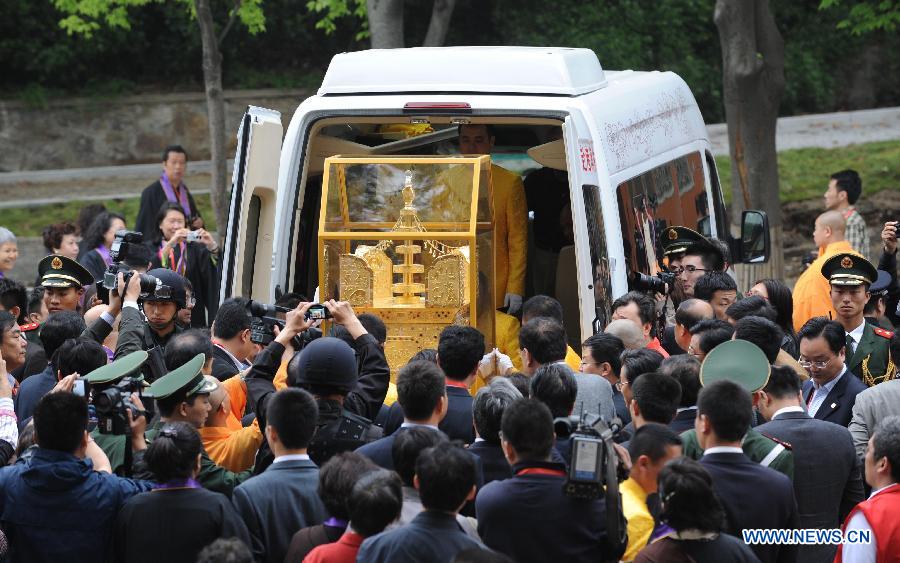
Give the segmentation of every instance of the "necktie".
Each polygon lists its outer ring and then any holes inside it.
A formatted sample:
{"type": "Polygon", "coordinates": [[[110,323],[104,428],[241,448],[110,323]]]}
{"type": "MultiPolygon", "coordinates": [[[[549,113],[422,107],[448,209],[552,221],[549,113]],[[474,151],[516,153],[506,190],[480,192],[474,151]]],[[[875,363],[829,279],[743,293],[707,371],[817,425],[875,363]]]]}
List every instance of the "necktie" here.
{"type": "Polygon", "coordinates": [[[848,360],[854,353],[855,351],[855,341],[849,332],[846,335],[846,351],[845,353],[848,360]]]}

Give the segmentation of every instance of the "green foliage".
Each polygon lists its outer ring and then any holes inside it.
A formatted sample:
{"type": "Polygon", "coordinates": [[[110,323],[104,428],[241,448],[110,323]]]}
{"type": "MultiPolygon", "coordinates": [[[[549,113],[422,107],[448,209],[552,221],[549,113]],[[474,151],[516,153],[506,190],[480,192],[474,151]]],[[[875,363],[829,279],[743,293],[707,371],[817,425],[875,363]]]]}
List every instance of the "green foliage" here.
{"type": "Polygon", "coordinates": [[[346,18],[354,18],[362,21],[362,28],[356,34],[354,38],[358,41],[369,37],[366,0],[309,0],[306,4],[308,10],[320,16],[315,27],[323,31],[328,35],[334,34],[338,29],[338,21],[346,18]]]}
{"type": "MultiPolygon", "coordinates": [[[[780,186],[780,198],[782,203],[820,198],[827,187],[829,174],[838,170],[850,168],[858,171],[863,180],[864,194],[869,195],[885,190],[895,190],[900,184],[900,169],[896,166],[900,159],[900,141],[889,141],[862,144],[830,149],[809,148],[783,151],[778,153],[778,162],[780,186]]],[[[728,155],[716,156],[716,163],[725,199],[730,203],[731,181],[730,161],[728,155]]]]}
{"type": "MultiPolygon", "coordinates": [[[[853,4],[846,13],[845,17],[837,23],[837,28],[850,30],[854,35],[861,35],[881,30],[886,31],[894,31],[900,23],[900,3],[893,0],[854,0],[853,4]]],[[[824,10],[842,7],[842,0],[821,0],[819,8],[824,10]]]]}

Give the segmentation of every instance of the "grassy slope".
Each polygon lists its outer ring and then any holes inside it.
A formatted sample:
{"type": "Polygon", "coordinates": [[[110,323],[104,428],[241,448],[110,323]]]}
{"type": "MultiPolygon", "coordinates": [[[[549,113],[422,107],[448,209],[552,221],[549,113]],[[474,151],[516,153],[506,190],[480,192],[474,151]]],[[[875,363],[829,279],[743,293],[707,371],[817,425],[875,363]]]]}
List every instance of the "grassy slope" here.
{"type": "MultiPolygon", "coordinates": [[[[852,168],[858,171],[863,179],[865,193],[870,194],[887,189],[898,189],[900,185],[900,141],[889,141],[829,149],[797,149],[779,153],[779,169],[781,185],[781,201],[787,202],[819,198],[826,189],[829,173],[846,168],[852,168]]],[[[39,236],[44,226],[66,220],[74,220],[85,202],[75,201],[32,208],[0,209],[0,225],[10,228],[17,236],[39,236]]],[[[110,200],[104,202],[107,207],[124,215],[131,226],[137,214],[139,199],[110,200]]],[[[730,168],[728,156],[718,156],[716,161],[726,200],[730,200],[730,168]]],[[[208,196],[198,196],[196,200],[202,214],[211,230],[216,227],[208,196]]]]}
{"type": "MultiPolygon", "coordinates": [[[[871,194],[887,189],[899,189],[900,183],[900,141],[889,141],[849,146],[831,149],[800,149],[784,151],[778,154],[781,202],[788,202],[820,198],[826,189],[830,174],[849,167],[859,172],[863,181],[864,193],[871,194]]],[[[730,200],[731,176],[729,156],[715,157],[726,200],[730,200]]]]}

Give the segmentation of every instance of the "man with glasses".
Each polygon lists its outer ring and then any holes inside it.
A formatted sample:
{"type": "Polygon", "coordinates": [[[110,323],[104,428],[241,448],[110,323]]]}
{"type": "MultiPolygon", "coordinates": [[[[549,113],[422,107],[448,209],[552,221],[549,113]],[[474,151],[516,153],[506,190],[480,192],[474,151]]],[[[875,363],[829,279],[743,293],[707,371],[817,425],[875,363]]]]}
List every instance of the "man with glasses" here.
{"type": "Polygon", "coordinates": [[[803,326],[798,334],[800,341],[800,365],[810,373],[811,379],[803,384],[803,397],[808,414],[814,418],[848,426],[852,416],[852,410],[858,393],[866,389],[865,385],[849,371],[845,362],[846,343],[844,330],[838,322],[822,317],[812,318],[803,326]]]}
{"type": "Polygon", "coordinates": [[[893,332],[868,324],[865,319],[865,307],[870,297],[869,288],[878,276],[877,271],[871,263],[856,254],[845,253],[836,255],[825,262],[822,267],[822,274],[830,283],[830,296],[833,308],[837,314],[835,319],[842,327],[845,333],[846,363],[848,370],[870,387],[894,377],[893,371],[888,369],[890,342],[893,332]]]}

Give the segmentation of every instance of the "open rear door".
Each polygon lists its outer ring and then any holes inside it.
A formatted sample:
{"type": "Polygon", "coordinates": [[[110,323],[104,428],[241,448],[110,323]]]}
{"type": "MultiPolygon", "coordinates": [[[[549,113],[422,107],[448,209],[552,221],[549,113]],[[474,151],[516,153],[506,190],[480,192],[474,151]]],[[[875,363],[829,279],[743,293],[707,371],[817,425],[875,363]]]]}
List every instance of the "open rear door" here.
{"type": "Polygon", "coordinates": [[[273,247],[277,197],[277,186],[283,131],[280,112],[249,105],[239,127],[233,175],[230,212],[225,236],[220,301],[232,297],[240,296],[269,303],[274,300],[272,288],[273,247]]]}

